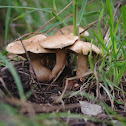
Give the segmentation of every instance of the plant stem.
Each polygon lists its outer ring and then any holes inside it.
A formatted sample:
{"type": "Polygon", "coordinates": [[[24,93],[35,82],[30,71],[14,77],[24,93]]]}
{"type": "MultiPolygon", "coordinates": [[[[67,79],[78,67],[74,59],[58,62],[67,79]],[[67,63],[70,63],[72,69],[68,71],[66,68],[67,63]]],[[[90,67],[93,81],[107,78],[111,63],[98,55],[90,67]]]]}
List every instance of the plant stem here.
{"type": "Polygon", "coordinates": [[[73,18],[73,23],[74,31],[74,35],[76,35],[77,37],[78,33],[77,22],[77,10],[78,4],[78,0],[73,0],[74,13],[73,18]]]}
{"type": "MultiPolygon", "coordinates": [[[[8,8],[7,11],[5,23],[5,48],[7,44],[7,38],[9,27],[8,23],[9,25],[9,20],[11,13],[11,8],[8,8]]],[[[9,0],[8,4],[9,3],[8,5],[11,6],[12,2],[13,1],[9,0]]]]}

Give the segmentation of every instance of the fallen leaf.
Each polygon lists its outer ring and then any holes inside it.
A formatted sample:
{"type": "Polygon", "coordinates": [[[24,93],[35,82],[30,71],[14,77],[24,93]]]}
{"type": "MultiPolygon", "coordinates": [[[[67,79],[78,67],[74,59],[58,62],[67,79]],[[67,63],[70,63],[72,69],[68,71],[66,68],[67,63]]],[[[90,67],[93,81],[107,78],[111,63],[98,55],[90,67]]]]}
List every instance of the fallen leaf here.
{"type": "Polygon", "coordinates": [[[90,115],[96,115],[103,112],[102,109],[102,107],[100,105],[94,104],[89,103],[85,101],[79,101],[81,107],[81,111],[83,114],[90,115]]]}

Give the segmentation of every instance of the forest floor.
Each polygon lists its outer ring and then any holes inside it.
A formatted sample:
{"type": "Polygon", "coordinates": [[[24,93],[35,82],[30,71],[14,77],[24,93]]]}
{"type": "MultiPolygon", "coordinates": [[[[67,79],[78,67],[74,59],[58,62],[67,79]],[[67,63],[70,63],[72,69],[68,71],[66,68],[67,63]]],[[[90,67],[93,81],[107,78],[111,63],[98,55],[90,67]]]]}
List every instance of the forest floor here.
{"type": "MultiPolygon", "coordinates": [[[[7,67],[1,66],[0,69],[2,70],[0,79],[1,81],[0,88],[3,93],[3,98],[0,98],[1,103],[5,103],[17,108],[20,106],[19,112],[25,115],[29,116],[33,116],[36,114],[44,113],[65,112],[83,115],[83,113],[81,109],[81,105],[79,103],[80,101],[84,101],[89,102],[93,104],[95,102],[87,97],[79,95],[77,95],[77,92],[82,92],[82,91],[94,97],[96,97],[96,81],[95,79],[91,79],[88,83],[89,84],[85,85],[88,78],[92,76],[90,75],[86,76],[86,78],[84,82],[82,82],[78,79],[76,79],[69,81],[67,90],[65,90],[65,94],[61,101],[60,102],[56,102],[56,100],[62,93],[64,91],[65,83],[66,78],[71,77],[75,75],[74,66],[66,67],[63,71],[62,73],[57,80],[53,83],[52,87],[48,88],[51,82],[41,83],[40,81],[39,83],[30,76],[29,70],[29,66],[28,62],[24,61],[14,61],[13,64],[15,67],[21,79],[22,84],[25,94],[30,91],[33,93],[28,97],[26,102],[25,103],[20,100],[18,90],[13,78],[7,67]],[[6,97],[8,95],[11,97],[6,97]]],[[[95,120],[91,119],[73,118],[72,117],[68,118],[64,117],[65,118],[57,118],[57,119],[67,123],[68,125],[73,126],[82,126],[80,125],[89,126],[99,126],[114,125],[108,121],[112,120],[117,125],[121,124],[119,123],[113,115],[108,116],[104,110],[102,112],[96,115],[90,115],[86,117],[89,117],[97,119],[95,120]]],[[[126,94],[121,93],[118,89],[114,89],[115,96],[115,100],[110,99],[109,97],[102,87],[100,87],[100,96],[97,100],[105,103],[109,106],[114,108],[112,109],[121,116],[120,117],[124,118],[126,117],[126,94]],[[125,103],[125,104],[117,103],[116,100],[125,103]]],[[[121,83],[121,90],[122,88],[125,93],[126,91],[126,82],[124,82],[122,77],[121,83]]],[[[126,79],[126,75],[122,76],[126,79]]]]}

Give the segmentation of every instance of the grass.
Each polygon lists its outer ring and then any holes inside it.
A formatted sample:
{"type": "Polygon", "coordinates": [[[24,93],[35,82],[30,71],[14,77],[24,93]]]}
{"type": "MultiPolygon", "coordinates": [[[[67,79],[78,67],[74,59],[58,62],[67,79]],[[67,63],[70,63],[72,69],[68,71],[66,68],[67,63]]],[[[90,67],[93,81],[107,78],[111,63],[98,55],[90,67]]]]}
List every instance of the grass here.
{"type": "Polygon", "coordinates": [[[18,74],[13,65],[9,62],[7,58],[5,58],[1,53],[0,56],[0,61],[1,59],[6,66],[6,68],[7,66],[10,71],[15,81],[16,85],[18,89],[19,95],[22,101],[26,100],[23,89],[20,78],[18,74]]]}
{"type": "MultiPolygon", "coordinates": [[[[125,58],[122,58],[123,55],[126,55],[125,48],[126,44],[123,44],[123,46],[121,41],[125,38],[121,38],[126,35],[125,31],[121,37],[121,34],[119,32],[120,29],[124,29],[122,30],[124,31],[125,25],[124,21],[124,17],[120,16],[117,20],[117,24],[114,23],[113,15],[112,6],[109,0],[107,0],[106,3],[108,11],[107,17],[108,21],[109,22],[107,22],[109,26],[110,34],[107,40],[103,40],[103,36],[101,30],[100,23],[100,19],[99,22],[99,35],[94,31],[95,36],[100,44],[101,44],[101,47],[103,55],[105,55],[105,56],[102,62],[100,67],[100,71],[103,72],[103,66],[104,68],[107,64],[106,70],[107,68],[110,70],[105,71],[105,74],[107,78],[109,77],[111,81],[117,85],[119,85],[121,79],[126,69],[126,66],[124,65],[126,62],[125,58]],[[123,28],[120,23],[122,18],[123,18],[123,22],[124,26],[123,28]],[[107,42],[109,43],[104,43],[107,42]]],[[[124,13],[123,10],[122,12],[124,13]]],[[[124,6],[123,8],[125,8],[124,6]]],[[[102,11],[101,13],[103,13],[102,11]]],[[[122,15],[124,16],[124,14],[122,15]]],[[[115,18],[117,18],[116,16],[115,18]]]]}
{"type": "MultiPolygon", "coordinates": [[[[45,22],[49,20],[55,15],[55,20],[54,20],[44,28],[41,32],[46,32],[51,29],[59,25],[61,27],[65,25],[72,24],[74,25],[74,35],[78,35],[78,26],[85,26],[89,23],[95,21],[91,17],[95,16],[95,19],[98,19],[98,27],[94,30],[90,29],[88,30],[90,34],[90,38],[86,38],[91,40],[92,44],[96,43],[95,44],[100,47],[103,55],[102,59],[98,63],[100,62],[100,65],[98,69],[98,81],[103,84],[110,96],[112,100],[118,103],[123,104],[115,99],[115,94],[111,93],[110,88],[111,86],[114,91],[114,87],[118,89],[125,94],[126,94],[120,87],[120,82],[126,70],[126,37],[125,39],[126,33],[126,6],[121,7],[121,11],[118,11],[119,15],[118,13],[114,18],[113,16],[116,9],[112,0],[107,0],[104,4],[101,0],[97,6],[101,6],[100,10],[93,10],[89,11],[88,7],[86,5],[88,1],[86,0],[81,3],[79,0],[74,0],[74,4],[58,16],[57,13],[71,1],[69,0],[64,2],[54,0],[50,2],[49,0],[42,2],[38,0],[34,6],[35,1],[33,0],[33,3],[28,0],[17,1],[17,0],[13,1],[9,0],[9,2],[6,0],[0,5],[0,9],[6,8],[7,10],[5,19],[5,29],[4,38],[5,42],[4,45],[7,46],[7,40],[13,40],[12,35],[16,37],[18,33],[22,34],[35,31],[38,27],[42,26],[45,22]],[[106,25],[109,29],[109,35],[104,38],[103,30],[106,25]],[[13,23],[17,25],[17,29],[12,32],[9,24],[13,23]],[[64,19],[71,14],[74,13],[72,17],[68,19],[64,19]],[[77,11],[81,6],[81,10],[79,12],[77,11]],[[20,24],[23,24],[23,27],[20,27],[20,24]],[[62,3],[62,8],[61,6],[62,3]],[[104,20],[103,18],[104,15],[104,20]]],[[[14,109],[8,105],[0,103],[0,108],[5,115],[9,115],[9,119],[8,122],[1,122],[0,126],[9,125],[9,123],[16,125],[20,124],[23,125],[29,125],[38,126],[42,124],[45,125],[68,125],[62,121],[62,123],[56,118],[65,117],[70,117],[82,119],[88,117],[85,117],[80,114],[56,113],[41,114],[34,116],[36,117],[32,121],[30,117],[25,117],[24,115],[20,115],[17,110],[14,109]]],[[[20,79],[15,69],[11,63],[2,55],[0,55],[0,58],[3,62],[9,69],[14,79],[17,86],[20,98],[24,101],[25,97],[20,79]]],[[[108,115],[113,115],[116,119],[122,123],[122,125],[126,125],[126,123],[124,119],[105,104],[104,102],[99,103],[102,105],[108,115]]],[[[89,56],[89,60],[92,70],[96,71],[95,70],[96,66],[91,63],[91,52],[89,56]]],[[[99,119],[93,118],[88,119],[94,121],[99,122],[99,119]]],[[[79,95],[86,97],[91,95],[86,95],[81,92],[79,95]]],[[[95,101],[95,98],[92,99],[92,96],[87,98],[95,101]]],[[[115,125],[111,122],[104,122],[113,125],[115,125]]],[[[49,33],[51,35],[55,33],[53,31],[49,33]]],[[[94,7],[92,3],[88,6],[90,6],[94,7]]]]}

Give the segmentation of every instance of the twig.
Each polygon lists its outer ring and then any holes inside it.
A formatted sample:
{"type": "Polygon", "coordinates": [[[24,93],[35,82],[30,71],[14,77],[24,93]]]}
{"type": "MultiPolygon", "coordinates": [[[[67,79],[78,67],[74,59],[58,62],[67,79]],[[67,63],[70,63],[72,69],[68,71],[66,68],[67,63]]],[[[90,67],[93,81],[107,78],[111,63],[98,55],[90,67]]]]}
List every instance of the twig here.
{"type": "Polygon", "coordinates": [[[51,83],[46,90],[48,91],[53,85],[55,81],[56,81],[63,71],[65,67],[65,64],[63,68],[62,66],[62,68],[56,77],[51,83]]]}
{"type": "Polygon", "coordinates": [[[40,90],[41,91],[42,91],[43,96],[45,96],[42,88],[41,87],[40,83],[39,82],[36,74],[31,62],[30,58],[26,49],[21,39],[20,40],[21,42],[26,54],[28,62],[36,78],[38,86],[39,86],[40,90]]]}
{"type": "MultiPolygon", "coordinates": [[[[50,23],[53,19],[54,19],[56,18],[54,17],[48,21],[42,26],[35,31],[34,33],[38,32],[44,28],[45,28],[46,25],[50,23]]],[[[59,15],[60,14],[72,4],[72,2],[69,3],[69,4],[58,13],[56,14],[59,15]]]]}
{"type": "Polygon", "coordinates": [[[10,104],[11,105],[17,106],[21,106],[22,108],[20,112],[24,113],[29,112],[31,112],[32,109],[32,112],[37,112],[35,113],[40,112],[38,113],[43,112],[52,112],[57,110],[61,110],[68,109],[76,108],[80,107],[80,104],[78,103],[66,105],[64,107],[61,105],[49,106],[46,104],[40,104],[25,102],[23,102],[15,98],[4,98],[4,99],[0,101],[1,102],[6,102],[10,104]],[[30,109],[27,108],[31,107],[30,108],[30,109]]]}
{"type": "Polygon", "coordinates": [[[96,80],[96,97],[99,98],[100,96],[100,91],[99,88],[100,90],[99,86],[99,82],[97,68],[96,70],[97,66],[96,66],[98,62],[99,61],[97,61],[94,68],[94,73],[96,80]]]}
{"type": "MultiPolygon", "coordinates": [[[[64,21],[69,18],[73,16],[73,13],[71,14],[64,19],[64,21]]],[[[53,28],[49,29],[46,33],[47,34],[55,28],[54,26],[53,28]]],[[[86,6],[93,2],[95,0],[92,0],[90,1],[86,4],[86,6]]],[[[82,10],[80,9],[82,8],[78,9],[78,11],[82,10]]]]}
{"type": "MultiPolygon", "coordinates": [[[[16,41],[21,39],[27,36],[27,37],[34,34],[41,34],[39,31],[43,29],[44,27],[45,29],[45,26],[49,24],[54,18],[55,20],[55,17],[52,18],[44,24],[44,25],[39,28],[34,32],[25,34],[15,40],[16,41]]],[[[72,4],[72,2],[71,2],[56,15],[59,15],[60,14],[72,4]]]]}
{"type": "Polygon", "coordinates": [[[110,100],[111,104],[112,110],[114,109],[114,103],[112,102],[114,102],[109,93],[107,89],[100,83],[99,83],[103,89],[104,89],[108,96],[110,100]]]}
{"type": "Polygon", "coordinates": [[[7,93],[12,97],[12,94],[11,93],[6,86],[5,82],[4,82],[3,78],[0,77],[0,81],[2,84],[7,93]]]}
{"type": "Polygon", "coordinates": [[[62,93],[58,99],[56,101],[57,103],[62,101],[62,99],[66,91],[68,84],[69,80],[73,80],[76,79],[87,76],[93,73],[92,71],[90,71],[86,72],[83,76],[77,76],[71,77],[66,79],[65,87],[62,93]]]}
{"type": "Polygon", "coordinates": [[[87,25],[84,30],[80,33],[80,35],[93,26],[97,23],[98,23],[98,20],[95,21],[87,25]]]}

